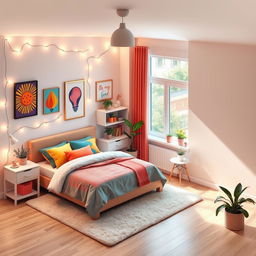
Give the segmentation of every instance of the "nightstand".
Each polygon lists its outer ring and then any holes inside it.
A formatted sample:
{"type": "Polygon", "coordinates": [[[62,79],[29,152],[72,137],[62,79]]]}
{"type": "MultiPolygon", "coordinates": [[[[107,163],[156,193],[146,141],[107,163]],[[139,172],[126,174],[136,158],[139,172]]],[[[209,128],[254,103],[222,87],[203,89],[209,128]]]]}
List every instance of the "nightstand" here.
{"type": "Polygon", "coordinates": [[[122,135],[117,137],[113,136],[111,139],[97,138],[97,144],[100,150],[104,152],[111,151],[116,151],[126,149],[129,145],[129,140],[127,136],[126,135],[122,135]]]}
{"type": "Polygon", "coordinates": [[[17,205],[17,201],[28,197],[36,195],[39,197],[40,195],[40,169],[39,165],[31,161],[28,161],[27,164],[28,165],[20,166],[17,168],[13,168],[9,165],[4,166],[4,198],[8,197],[14,200],[15,206],[17,205]],[[17,185],[23,183],[30,181],[34,181],[32,180],[37,180],[37,190],[32,189],[32,192],[28,194],[24,195],[19,195],[17,192],[17,185]],[[11,191],[7,191],[7,182],[13,184],[14,189],[11,191]]]}

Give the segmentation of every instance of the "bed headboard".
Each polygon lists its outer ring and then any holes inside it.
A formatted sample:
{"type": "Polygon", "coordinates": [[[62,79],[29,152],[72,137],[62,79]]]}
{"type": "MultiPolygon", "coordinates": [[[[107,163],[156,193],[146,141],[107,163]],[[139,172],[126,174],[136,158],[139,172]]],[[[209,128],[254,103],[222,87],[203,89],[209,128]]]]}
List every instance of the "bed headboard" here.
{"type": "Polygon", "coordinates": [[[44,160],[42,154],[38,151],[42,148],[53,146],[62,142],[63,141],[76,140],[88,136],[96,137],[96,127],[94,126],[89,126],[87,127],[86,127],[70,131],[60,133],[48,136],[35,139],[28,141],[29,155],[29,159],[34,162],[39,162],[44,160]]]}

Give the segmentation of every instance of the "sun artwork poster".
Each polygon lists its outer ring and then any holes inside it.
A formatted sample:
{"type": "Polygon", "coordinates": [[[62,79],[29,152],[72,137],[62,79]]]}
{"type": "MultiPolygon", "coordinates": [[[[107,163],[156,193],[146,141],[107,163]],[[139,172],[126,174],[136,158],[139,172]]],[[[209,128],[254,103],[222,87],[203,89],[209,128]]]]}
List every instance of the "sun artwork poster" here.
{"type": "Polygon", "coordinates": [[[32,81],[20,82],[14,84],[14,119],[18,119],[37,115],[38,113],[38,81],[34,80],[36,81],[32,81]]]}
{"type": "Polygon", "coordinates": [[[43,114],[48,114],[55,113],[60,111],[59,94],[59,88],[57,87],[53,87],[55,88],[51,88],[43,89],[43,114]]]}
{"type": "Polygon", "coordinates": [[[106,80],[98,81],[96,83],[96,89],[95,87],[96,95],[96,101],[98,102],[106,100],[110,100],[114,97],[112,95],[113,93],[113,80],[109,79],[110,80],[106,80]]]}
{"type": "Polygon", "coordinates": [[[69,120],[84,117],[85,115],[85,85],[84,80],[75,80],[73,81],[68,81],[64,83],[64,120],[69,120]]]}

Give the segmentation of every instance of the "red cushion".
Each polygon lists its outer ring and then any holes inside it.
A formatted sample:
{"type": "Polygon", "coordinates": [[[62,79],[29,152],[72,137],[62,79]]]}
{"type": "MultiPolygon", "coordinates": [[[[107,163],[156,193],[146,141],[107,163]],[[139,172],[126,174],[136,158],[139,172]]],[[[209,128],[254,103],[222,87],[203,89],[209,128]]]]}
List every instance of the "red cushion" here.
{"type": "Polygon", "coordinates": [[[65,152],[67,160],[68,161],[70,161],[77,158],[93,154],[93,153],[90,146],[88,144],[88,146],[75,150],[69,152],[65,152]]]}

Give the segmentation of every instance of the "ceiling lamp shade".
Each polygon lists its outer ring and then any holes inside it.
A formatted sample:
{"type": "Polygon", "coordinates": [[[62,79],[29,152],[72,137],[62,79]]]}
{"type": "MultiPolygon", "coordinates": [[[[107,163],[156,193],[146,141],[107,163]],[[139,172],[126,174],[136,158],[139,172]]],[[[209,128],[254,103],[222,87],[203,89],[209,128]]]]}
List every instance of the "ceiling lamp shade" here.
{"type": "Polygon", "coordinates": [[[117,9],[117,13],[121,18],[122,16],[122,21],[118,29],[114,31],[111,37],[111,46],[118,47],[134,47],[135,43],[135,40],[133,35],[130,30],[127,29],[125,24],[123,21],[123,17],[127,16],[129,12],[129,10],[127,9],[117,9]]]}

